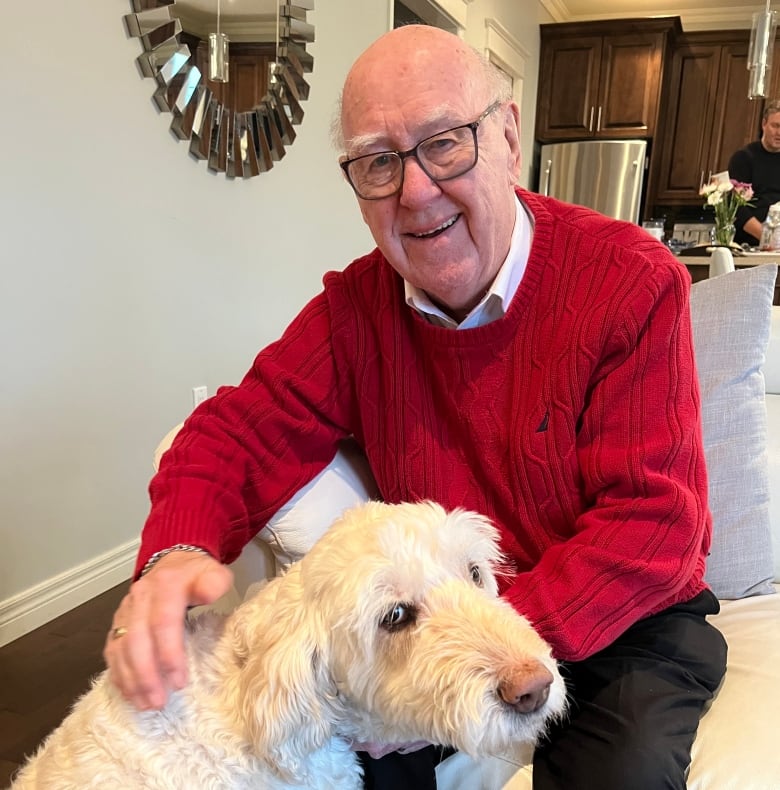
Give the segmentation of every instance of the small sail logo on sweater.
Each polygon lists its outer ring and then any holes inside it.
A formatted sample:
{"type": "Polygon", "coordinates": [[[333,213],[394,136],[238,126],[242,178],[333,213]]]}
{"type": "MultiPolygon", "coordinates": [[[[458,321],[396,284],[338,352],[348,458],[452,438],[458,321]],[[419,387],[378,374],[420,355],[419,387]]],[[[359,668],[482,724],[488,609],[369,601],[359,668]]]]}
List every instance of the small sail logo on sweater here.
{"type": "Polygon", "coordinates": [[[535,432],[539,433],[547,431],[549,423],[549,412],[546,411],[540,423],[535,432]]]}

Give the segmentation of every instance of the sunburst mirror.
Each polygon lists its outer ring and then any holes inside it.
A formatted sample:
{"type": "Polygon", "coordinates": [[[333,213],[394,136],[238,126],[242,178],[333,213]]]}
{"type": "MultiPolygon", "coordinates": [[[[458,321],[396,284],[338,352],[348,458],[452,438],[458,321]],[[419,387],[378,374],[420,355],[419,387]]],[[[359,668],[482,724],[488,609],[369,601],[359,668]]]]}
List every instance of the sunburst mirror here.
{"type": "Polygon", "coordinates": [[[152,98],[160,111],[172,113],[171,130],[179,140],[189,141],[189,152],[197,159],[206,161],[210,170],[226,174],[230,178],[248,178],[270,169],[296,137],[295,127],[303,118],[302,102],[308,98],[309,86],[303,75],[312,71],[313,59],[305,45],[314,40],[314,27],[307,22],[307,11],[313,10],[313,0],[130,0],[133,12],[124,16],[127,32],[141,41],[143,51],[136,61],[143,76],[153,78],[157,86],[152,98]],[[210,64],[209,36],[216,32],[227,38],[227,62],[223,81],[211,80],[210,64]]]}

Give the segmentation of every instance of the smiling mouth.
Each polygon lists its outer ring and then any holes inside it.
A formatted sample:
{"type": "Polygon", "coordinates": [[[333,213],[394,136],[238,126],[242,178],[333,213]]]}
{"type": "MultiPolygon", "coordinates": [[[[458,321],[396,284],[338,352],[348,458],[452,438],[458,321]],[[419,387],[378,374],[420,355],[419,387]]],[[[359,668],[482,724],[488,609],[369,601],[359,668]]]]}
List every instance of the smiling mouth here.
{"type": "Polygon", "coordinates": [[[422,233],[409,233],[408,235],[417,239],[426,239],[436,237],[454,225],[461,215],[457,214],[451,218],[432,230],[422,233]]]}

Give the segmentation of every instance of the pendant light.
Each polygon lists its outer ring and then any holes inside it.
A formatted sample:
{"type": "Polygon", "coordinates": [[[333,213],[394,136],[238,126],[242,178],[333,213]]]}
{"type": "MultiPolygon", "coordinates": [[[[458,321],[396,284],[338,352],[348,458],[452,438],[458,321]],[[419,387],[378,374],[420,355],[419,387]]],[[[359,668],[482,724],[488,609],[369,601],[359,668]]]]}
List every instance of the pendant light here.
{"type": "Polygon", "coordinates": [[[277,0],[276,5],[275,36],[275,43],[274,58],[268,62],[268,78],[269,90],[273,90],[277,86],[278,78],[280,51],[280,10],[281,0],[277,0]]]}
{"type": "Polygon", "coordinates": [[[777,22],[777,12],[770,10],[770,0],[767,0],[765,11],[753,13],[750,42],[747,66],[750,72],[748,99],[767,97],[771,74],[772,60],[777,22]]]}
{"type": "Polygon", "coordinates": [[[216,32],[209,34],[209,79],[216,82],[227,83],[229,79],[228,46],[229,41],[227,35],[221,32],[221,0],[217,0],[217,23],[216,32]]]}

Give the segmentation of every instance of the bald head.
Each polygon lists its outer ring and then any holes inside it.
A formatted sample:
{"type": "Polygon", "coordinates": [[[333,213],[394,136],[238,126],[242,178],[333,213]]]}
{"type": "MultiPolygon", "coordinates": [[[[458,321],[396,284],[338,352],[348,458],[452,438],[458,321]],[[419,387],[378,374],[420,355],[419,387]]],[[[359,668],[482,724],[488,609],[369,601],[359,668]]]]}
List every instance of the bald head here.
{"type": "Polygon", "coordinates": [[[378,39],[359,56],[348,73],[342,93],[339,116],[334,133],[334,142],[341,151],[348,147],[353,132],[351,119],[361,117],[368,107],[373,111],[383,107],[391,108],[421,93],[439,92],[442,96],[442,103],[446,103],[448,96],[466,98],[478,105],[511,98],[510,86],[504,76],[478,52],[454,35],[435,27],[420,25],[407,25],[391,31],[378,39]]]}

